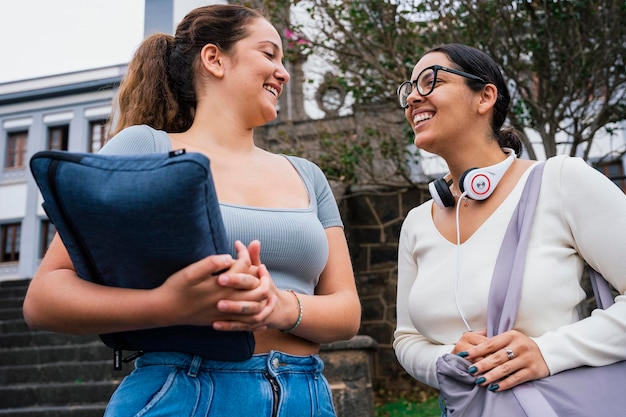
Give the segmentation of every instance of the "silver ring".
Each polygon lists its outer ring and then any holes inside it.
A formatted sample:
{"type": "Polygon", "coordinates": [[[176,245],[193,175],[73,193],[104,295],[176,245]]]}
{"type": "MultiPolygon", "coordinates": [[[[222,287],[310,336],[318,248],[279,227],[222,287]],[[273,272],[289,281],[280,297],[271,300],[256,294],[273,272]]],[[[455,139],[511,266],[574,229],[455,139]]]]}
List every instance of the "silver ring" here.
{"type": "Polygon", "coordinates": [[[507,358],[510,360],[512,360],[515,356],[513,352],[509,347],[505,347],[504,349],[507,355],[507,358]]]}

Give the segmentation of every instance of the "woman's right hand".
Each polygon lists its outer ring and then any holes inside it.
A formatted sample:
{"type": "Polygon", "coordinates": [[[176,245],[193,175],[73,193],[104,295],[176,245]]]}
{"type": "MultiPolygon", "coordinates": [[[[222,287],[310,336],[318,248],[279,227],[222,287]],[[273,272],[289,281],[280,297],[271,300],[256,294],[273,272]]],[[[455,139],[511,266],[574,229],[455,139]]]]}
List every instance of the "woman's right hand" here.
{"type": "Polygon", "coordinates": [[[269,290],[271,283],[265,278],[259,278],[259,246],[257,241],[248,247],[239,241],[235,243],[238,258],[234,260],[228,255],[212,255],[192,264],[169,277],[162,286],[154,290],[155,296],[161,298],[154,305],[162,305],[166,314],[173,318],[171,325],[210,325],[216,321],[231,321],[246,322],[246,328],[240,328],[236,330],[256,330],[261,329],[254,323],[261,322],[272,311],[275,301],[269,290]],[[229,303],[229,311],[237,311],[237,313],[227,313],[217,308],[220,301],[229,303]]]}
{"type": "Polygon", "coordinates": [[[209,256],[173,274],[158,288],[146,290],[104,286],[84,280],[77,276],[68,253],[59,237],[55,236],[50,246],[29,286],[23,306],[24,318],[31,328],[75,334],[95,334],[110,333],[176,325],[210,325],[217,320],[241,319],[242,315],[229,314],[218,310],[217,305],[220,300],[233,300],[253,318],[246,321],[251,327],[258,319],[253,316],[274,308],[268,292],[271,285],[263,279],[258,279],[259,248],[251,244],[249,249],[239,242],[236,247],[238,258],[234,261],[230,255],[217,255],[209,256]]]}

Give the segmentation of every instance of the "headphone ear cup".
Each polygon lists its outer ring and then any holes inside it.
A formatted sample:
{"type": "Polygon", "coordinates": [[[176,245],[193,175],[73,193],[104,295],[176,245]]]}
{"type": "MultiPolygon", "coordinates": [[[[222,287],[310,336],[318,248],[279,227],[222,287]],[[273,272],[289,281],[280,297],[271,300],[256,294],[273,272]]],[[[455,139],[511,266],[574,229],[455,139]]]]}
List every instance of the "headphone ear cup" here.
{"type": "Polygon", "coordinates": [[[458,186],[461,193],[465,192],[465,180],[468,174],[475,170],[479,168],[475,167],[467,170],[460,176],[459,180],[459,184],[458,186]]]}
{"type": "Polygon", "coordinates": [[[486,170],[477,168],[473,168],[464,172],[461,176],[459,182],[459,187],[462,193],[466,193],[467,197],[473,200],[484,200],[492,194],[495,188],[494,175],[486,170]]]}
{"type": "Polygon", "coordinates": [[[432,181],[434,182],[429,183],[429,190],[432,197],[436,204],[441,208],[452,207],[455,205],[455,200],[453,195],[444,177],[432,181]]]}
{"type": "Polygon", "coordinates": [[[513,163],[516,157],[515,152],[509,148],[503,148],[503,151],[509,156],[504,160],[492,166],[483,168],[472,168],[467,170],[460,176],[459,183],[459,190],[469,198],[473,200],[485,200],[491,195],[507,170],[513,163]]]}

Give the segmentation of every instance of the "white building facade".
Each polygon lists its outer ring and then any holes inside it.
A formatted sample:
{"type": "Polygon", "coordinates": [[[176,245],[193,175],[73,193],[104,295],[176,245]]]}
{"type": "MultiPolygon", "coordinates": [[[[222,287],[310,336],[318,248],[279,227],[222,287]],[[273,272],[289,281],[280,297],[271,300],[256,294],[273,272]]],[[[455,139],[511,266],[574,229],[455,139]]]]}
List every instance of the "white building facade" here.
{"type": "Polygon", "coordinates": [[[76,152],[98,152],[105,135],[105,123],[110,114],[113,100],[120,81],[126,70],[125,65],[15,82],[0,85],[0,160],[2,164],[0,171],[0,281],[32,277],[54,233],[54,229],[41,207],[41,198],[28,166],[30,158],[38,151],[52,149],[76,152]]]}
{"type": "MultiPolygon", "coordinates": [[[[28,279],[34,275],[55,231],[41,207],[42,200],[27,163],[36,152],[44,150],[67,150],[73,152],[98,152],[106,133],[105,124],[111,113],[113,101],[120,82],[127,70],[127,64],[0,84],[0,281],[28,279]]],[[[176,0],[145,0],[144,36],[157,32],[173,33],[176,25],[194,7],[211,4],[224,4],[228,1],[176,0]]]]}

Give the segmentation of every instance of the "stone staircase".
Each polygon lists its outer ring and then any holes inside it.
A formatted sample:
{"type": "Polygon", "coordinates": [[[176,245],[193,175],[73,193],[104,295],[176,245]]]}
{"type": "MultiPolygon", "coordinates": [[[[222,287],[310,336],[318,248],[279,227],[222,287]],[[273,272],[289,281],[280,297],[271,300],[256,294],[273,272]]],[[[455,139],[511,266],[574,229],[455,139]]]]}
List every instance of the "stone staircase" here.
{"type": "MultiPolygon", "coordinates": [[[[29,280],[0,282],[0,417],[101,417],[111,395],[124,376],[132,370],[133,364],[124,364],[124,371],[113,371],[112,350],[104,345],[97,336],[79,336],[32,330],[25,323],[22,312],[22,305],[29,280]]],[[[321,356],[325,363],[325,374],[331,385],[338,417],[374,417],[374,400],[371,381],[372,376],[373,354],[377,346],[372,338],[365,336],[357,336],[352,340],[338,342],[322,346],[321,356]]]]}
{"type": "Polygon", "coordinates": [[[112,365],[112,351],[101,343],[97,336],[74,336],[29,329],[23,319],[22,305],[29,280],[0,282],[0,417],[91,417],[102,416],[107,402],[114,390],[122,379],[131,369],[133,365],[125,365],[124,371],[114,371],[112,365]]]}

